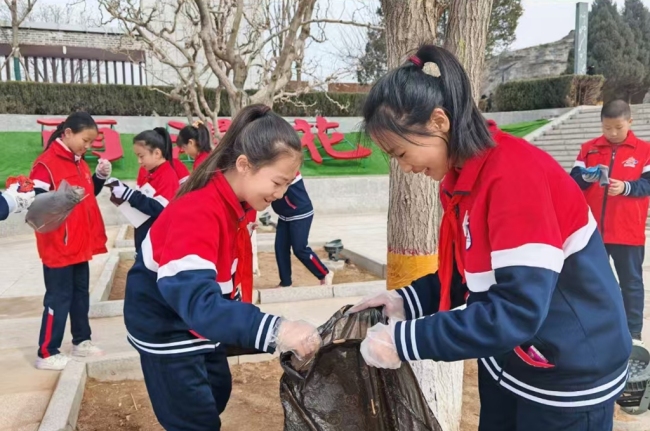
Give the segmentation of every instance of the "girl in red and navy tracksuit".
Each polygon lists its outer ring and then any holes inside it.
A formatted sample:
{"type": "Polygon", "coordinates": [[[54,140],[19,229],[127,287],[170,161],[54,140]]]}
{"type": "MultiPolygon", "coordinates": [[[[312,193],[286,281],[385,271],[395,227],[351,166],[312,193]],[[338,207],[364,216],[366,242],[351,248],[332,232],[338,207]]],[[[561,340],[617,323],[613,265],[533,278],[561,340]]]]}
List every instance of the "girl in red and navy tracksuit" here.
{"type": "Polygon", "coordinates": [[[163,128],[156,128],[152,130],[146,130],[135,136],[133,148],[141,167],[137,179],[137,189],[132,189],[120,181],[111,179],[109,184],[112,189],[112,201],[118,204],[126,201],[133,207],[149,217],[144,223],[136,227],[134,233],[134,238],[136,253],[140,253],[142,244],[151,226],[175,195],[179,188],[179,180],[173,165],[181,162],[172,160],[172,144],[168,132],[163,128]]]}
{"type": "Polygon", "coordinates": [[[632,121],[630,106],[623,100],[614,100],[604,105],[601,112],[601,118],[603,135],[582,145],[571,174],[581,188],[598,224],[608,254],[612,257],[619,281],[629,329],[634,343],[641,343],[641,335],[643,323],[644,299],[643,266],[646,238],[645,234],[650,192],[650,143],[637,138],[630,129],[632,121]],[[599,182],[599,175],[584,173],[583,169],[604,166],[608,167],[609,183],[604,187],[594,183],[599,182]]]}
{"type": "Polygon", "coordinates": [[[381,78],[371,89],[364,107],[365,130],[382,149],[395,158],[404,172],[422,173],[441,183],[443,214],[440,236],[438,271],[413,282],[410,286],[365,300],[351,311],[383,305],[390,324],[371,327],[360,349],[367,364],[383,368],[398,368],[402,361],[422,360],[453,361],[479,357],[480,431],[611,431],[615,401],[625,387],[632,342],[627,327],[620,292],[595,220],[578,186],[551,156],[527,142],[500,131],[493,122],[486,123],[472,99],[470,81],[456,57],[442,48],[425,44],[410,60],[381,78]],[[469,290],[466,308],[453,309],[462,305],[469,290]]]}
{"type": "Polygon", "coordinates": [[[111,171],[110,163],[101,160],[93,176],[83,156],[98,134],[97,127],[91,116],[84,112],[76,112],[59,125],[49,140],[45,150],[35,161],[30,176],[34,184],[36,194],[57,190],[64,179],[70,185],[84,188],[86,193],[84,198],[73,210],[59,229],[44,234],[36,233],[37,248],[42,261],[46,291],[44,301],[44,309],[39,339],[37,368],[59,370],[64,368],[70,358],[60,352],[68,314],[70,315],[73,348],[71,353],[75,356],[97,355],[103,353],[91,341],[91,329],[89,323],[89,262],[95,254],[107,253],[104,224],[96,199],[111,171]]]}
{"type": "Polygon", "coordinates": [[[314,211],[310,198],[306,190],[302,176],[299,171],[283,198],[272,203],[272,207],[278,218],[275,240],[275,252],[280,278],[280,283],[278,287],[292,287],[291,249],[304,266],[324,285],[332,285],[333,275],[308,245],[309,233],[313,219],[314,211]]]}
{"type": "Polygon", "coordinates": [[[300,139],[290,125],[264,105],[251,105],[241,110],[218,146],[182,187],[178,195],[158,218],[147,235],[127,279],[124,315],[129,341],[140,354],[145,382],[156,416],[167,431],[212,431],[220,429],[220,417],[230,396],[232,382],[224,345],[241,346],[267,352],[292,351],[303,358],[312,354],[319,348],[321,340],[315,327],[303,321],[290,321],[262,312],[250,303],[252,292],[252,247],[246,214],[250,209],[263,210],[273,201],[283,196],[302,160],[300,139]],[[241,291],[244,302],[237,301],[241,291]]]}
{"type": "Polygon", "coordinates": [[[188,156],[194,160],[193,166],[193,170],[195,170],[205,161],[212,150],[212,142],[211,135],[207,127],[201,121],[197,121],[181,129],[178,135],[176,143],[179,148],[185,152],[188,156]]]}

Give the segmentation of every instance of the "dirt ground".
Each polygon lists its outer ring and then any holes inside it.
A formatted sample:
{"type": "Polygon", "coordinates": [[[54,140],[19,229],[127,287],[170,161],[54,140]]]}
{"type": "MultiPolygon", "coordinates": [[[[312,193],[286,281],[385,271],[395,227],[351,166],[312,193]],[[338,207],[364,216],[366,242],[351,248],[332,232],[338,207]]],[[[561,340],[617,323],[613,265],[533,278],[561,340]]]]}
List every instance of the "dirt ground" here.
{"type": "MultiPolygon", "coordinates": [[[[270,362],[250,363],[231,367],[233,378],[233,391],[227,408],[222,417],[222,431],[283,431],[284,416],[279,397],[279,380],[282,374],[279,362],[275,360],[270,362]]],[[[144,383],[140,381],[108,382],[99,382],[91,379],[87,382],[76,431],[162,431],[163,429],[158,423],[153,412],[144,383]]],[[[476,360],[465,361],[463,393],[463,414],[459,431],[476,431],[478,427],[480,407],[477,381],[478,373],[476,360]]],[[[619,412],[617,407],[615,419],[625,421],[632,419],[624,413],[619,412]]]]}
{"type": "Polygon", "coordinates": [[[109,296],[109,300],[120,300],[124,299],[125,294],[126,280],[128,272],[134,264],[134,259],[121,259],[118,264],[117,268],[115,272],[112,286],[111,291],[109,296]]]}
{"type": "Polygon", "coordinates": [[[129,225],[125,234],[125,238],[123,239],[129,240],[133,240],[134,238],[134,227],[130,225],[129,225]]]}
{"type": "MultiPolygon", "coordinates": [[[[255,277],[254,286],[257,289],[264,289],[277,287],[280,281],[274,252],[259,252],[258,259],[261,277],[255,277]]],[[[335,271],[334,276],[333,283],[337,284],[353,282],[359,282],[377,280],[378,278],[371,274],[358,268],[352,264],[346,264],[343,270],[335,271]]],[[[319,280],[292,254],[292,278],[293,286],[314,286],[320,284],[319,280]]],[[[323,262],[327,261],[328,255],[323,249],[315,249],[314,251],[323,262]]]]}
{"type": "MultiPolygon", "coordinates": [[[[222,431],[282,431],[284,423],[283,411],[279,398],[279,380],[282,374],[278,360],[269,362],[249,363],[231,367],[233,378],[233,390],[226,411],[221,415],[222,431]]],[[[144,382],[140,381],[108,382],[99,382],[91,379],[87,382],[76,431],[159,431],[163,430],[155,418],[144,382]]]]}
{"type": "MultiPolygon", "coordinates": [[[[261,276],[254,279],[254,287],[258,289],[275,288],[279,283],[279,277],[274,253],[268,252],[258,253],[259,265],[261,276]]],[[[133,265],[134,260],[130,259],[124,259],[119,262],[114,278],[109,300],[119,300],[124,299],[127,273],[133,265]]],[[[352,264],[346,264],[344,269],[336,271],[334,277],[334,283],[338,284],[343,283],[368,281],[377,280],[378,278],[369,273],[358,268],[352,264]]],[[[293,286],[312,286],[319,285],[319,280],[314,277],[294,256],[292,256],[293,286]]],[[[324,251],[314,251],[323,261],[327,261],[327,253],[324,251]]]]}

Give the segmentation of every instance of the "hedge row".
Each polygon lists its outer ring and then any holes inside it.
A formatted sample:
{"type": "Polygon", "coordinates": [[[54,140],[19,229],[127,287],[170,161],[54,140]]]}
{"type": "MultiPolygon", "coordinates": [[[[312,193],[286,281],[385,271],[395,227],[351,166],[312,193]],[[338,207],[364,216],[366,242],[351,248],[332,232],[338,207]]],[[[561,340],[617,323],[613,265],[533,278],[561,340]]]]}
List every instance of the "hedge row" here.
{"type": "MultiPolygon", "coordinates": [[[[0,114],[53,115],[66,115],[75,110],[84,110],[93,115],[132,116],[184,116],[184,112],[180,104],[171,100],[160,92],[148,87],[119,85],[61,84],[22,82],[2,82],[0,86],[0,114]]],[[[291,101],[276,102],[273,110],[284,116],[293,116],[300,117],[317,115],[330,116],[360,116],[365,94],[315,92],[305,94],[291,101]]],[[[220,116],[230,116],[227,96],[222,92],[221,109],[220,116]]],[[[206,100],[214,100],[215,96],[214,90],[206,90],[206,100]]],[[[161,91],[169,92],[171,88],[159,87],[161,91]]]]}
{"type": "Polygon", "coordinates": [[[582,105],[593,105],[602,99],[602,89],[605,79],[600,75],[593,76],[581,75],[564,75],[556,77],[506,82],[498,87],[496,93],[496,105],[500,111],[515,111],[570,107],[582,105]]]}

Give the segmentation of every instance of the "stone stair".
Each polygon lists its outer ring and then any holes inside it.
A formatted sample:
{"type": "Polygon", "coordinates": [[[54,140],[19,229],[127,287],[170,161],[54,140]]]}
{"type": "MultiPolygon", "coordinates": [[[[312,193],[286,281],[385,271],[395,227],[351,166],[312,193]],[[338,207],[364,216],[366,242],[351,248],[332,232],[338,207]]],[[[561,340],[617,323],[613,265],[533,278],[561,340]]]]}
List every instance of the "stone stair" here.
{"type": "MultiPolygon", "coordinates": [[[[530,141],[552,155],[568,173],[572,169],[581,145],[587,141],[602,135],[600,119],[601,106],[585,106],[579,108],[573,115],[545,131],[534,139],[530,141]]],[[[632,129],[639,139],[650,141],[650,104],[632,106],[633,125],[632,129]]],[[[650,229],[650,217],[646,225],[650,229]]]]}

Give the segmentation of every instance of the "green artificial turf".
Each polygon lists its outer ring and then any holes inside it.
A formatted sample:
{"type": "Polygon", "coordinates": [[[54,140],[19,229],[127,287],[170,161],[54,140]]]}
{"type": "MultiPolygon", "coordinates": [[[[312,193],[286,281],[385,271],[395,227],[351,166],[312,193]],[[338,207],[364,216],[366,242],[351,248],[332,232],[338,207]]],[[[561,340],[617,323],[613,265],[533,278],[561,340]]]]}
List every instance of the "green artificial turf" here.
{"type": "MultiPolygon", "coordinates": [[[[0,137],[0,188],[4,188],[7,177],[21,174],[28,175],[33,162],[42,150],[41,137],[40,133],[34,132],[1,132],[0,137]]],[[[324,160],[322,165],[309,160],[309,153],[305,150],[305,161],[300,173],[306,176],[380,175],[387,174],[389,170],[388,158],[372,143],[365,139],[361,145],[367,146],[372,149],[372,153],[368,158],[357,160],[340,160],[324,159],[328,156],[316,140],[317,147],[324,160]]],[[[136,178],[139,166],[132,148],[133,134],[121,134],[121,140],[124,151],[124,158],[113,163],[113,176],[126,180],[132,180],[136,178]]],[[[548,119],[529,122],[500,126],[503,130],[518,136],[524,136],[547,123],[548,119]]],[[[339,151],[352,150],[360,138],[360,133],[348,133],[344,135],[347,142],[338,144],[333,148],[339,151]]],[[[88,158],[88,162],[93,170],[97,160],[88,158]]]]}

